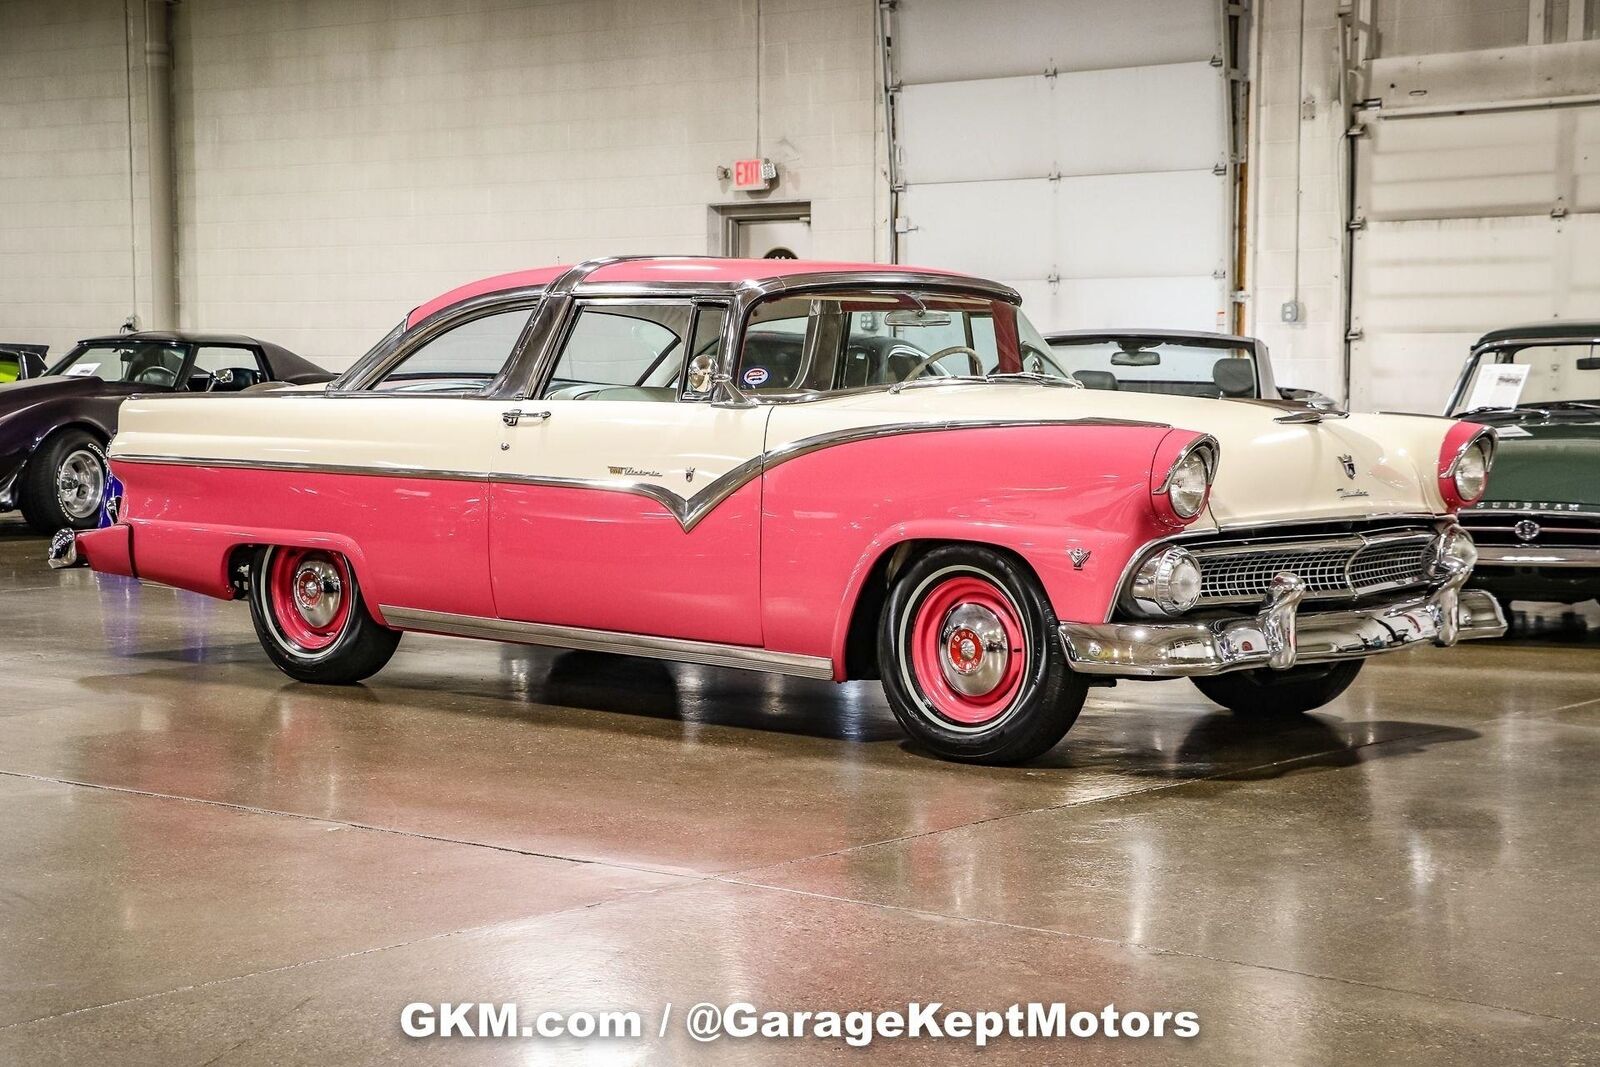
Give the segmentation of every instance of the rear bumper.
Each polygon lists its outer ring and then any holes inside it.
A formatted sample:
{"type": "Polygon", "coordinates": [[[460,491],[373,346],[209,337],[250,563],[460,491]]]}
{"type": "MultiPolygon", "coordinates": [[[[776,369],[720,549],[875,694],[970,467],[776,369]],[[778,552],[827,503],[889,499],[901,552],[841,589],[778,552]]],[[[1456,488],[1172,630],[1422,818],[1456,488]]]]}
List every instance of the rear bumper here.
{"type": "Polygon", "coordinates": [[[1301,585],[1296,575],[1280,573],[1259,613],[1252,618],[1207,622],[1062,624],[1059,631],[1072,668],[1085,673],[1131,677],[1178,677],[1211,675],[1264,666],[1277,669],[1371,656],[1426,642],[1446,647],[1462,640],[1497,637],[1506,633],[1506,622],[1495,599],[1486,592],[1460,589],[1467,575],[1464,569],[1429,594],[1355,610],[1300,614],[1301,585]]]}
{"type": "Polygon", "coordinates": [[[86,565],[99,572],[129,576],[135,576],[132,558],[131,531],[128,526],[119,524],[92,531],[77,532],[67,529],[60,530],[52,539],[48,552],[48,565],[56,569],[86,565]]]}

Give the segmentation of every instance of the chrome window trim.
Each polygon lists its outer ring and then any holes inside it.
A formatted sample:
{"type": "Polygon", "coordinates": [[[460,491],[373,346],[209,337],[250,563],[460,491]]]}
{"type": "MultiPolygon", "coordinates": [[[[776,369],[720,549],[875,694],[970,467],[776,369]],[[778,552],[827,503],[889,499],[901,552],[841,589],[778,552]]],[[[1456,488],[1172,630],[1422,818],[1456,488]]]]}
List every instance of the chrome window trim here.
{"type": "Polygon", "coordinates": [[[499,373],[474,394],[431,394],[436,397],[450,399],[492,399],[496,385],[514,362],[541,308],[547,290],[535,286],[480,295],[440,310],[402,334],[394,350],[366,369],[351,368],[349,382],[343,376],[330,383],[320,396],[341,397],[364,395],[416,398],[429,397],[427,393],[403,394],[379,391],[374,388],[397,366],[422,347],[448,331],[474,320],[527,307],[529,314],[499,373]]]}
{"type": "Polygon", "coordinates": [[[830,658],[767,650],[762,648],[689,640],[634,633],[554,625],[438,612],[384,604],[378,608],[386,621],[400,628],[451,635],[513,642],[525,644],[637,656],[722,667],[739,668],[823,680],[834,679],[834,665],[830,658]]]}
{"type": "Polygon", "coordinates": [[[112,454],[113,462],[171,464],[184,466],[282,470],[298,472],[498,482],[631,493],[655,499],[673,515],[686,534],[720,504],[753,479],[785,463],[824,449],[878,437],[972,429],[1071,426],[1115,426],[1166,429],[1165,424],[1111,419],[1087,418],[1072,420],[955,420],[878,424],[836,430],[789,442],[738,464],[687,498],[654,483],[621,479],[497,473],[405,467],[364,466],[263,460],[216,459],[146,454],[112,454]]]}

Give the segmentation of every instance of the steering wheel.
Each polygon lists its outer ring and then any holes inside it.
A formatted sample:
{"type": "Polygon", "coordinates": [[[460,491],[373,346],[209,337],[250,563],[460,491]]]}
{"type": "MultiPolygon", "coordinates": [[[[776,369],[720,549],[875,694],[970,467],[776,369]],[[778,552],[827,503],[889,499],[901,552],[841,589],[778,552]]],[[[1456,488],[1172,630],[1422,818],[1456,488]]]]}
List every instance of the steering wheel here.
{"type": "Polygon", "coordinates": [[[1025,370],[1029,360],[1033,360],[1035,373],[1045,373],[1044,368],[1046,364],[1061,378],[1071,380],[1071,375],[1055,361],[1051,355],[1028,343],[1024,342],[1022,346],[1023,356],[1022,362],[1025,370]]]}
{"type": "Polygon", "coordinates": [[[911,382],[922,376],[930,366],[948,355],[963,353],[967,356],[970,370],[973,376],[981,378],[984,374],[981,355],[970,347],[963,345],[955,345],[937,351],[925,357],[917,363],[902,381],[902,385],[911,382]]]}
{"type": "Polygon", "coordinates": [[[162,366],[151,366],[139,372],[134,378],[134,383],[162,386],[175,386],[177,378],[176,372],[162,366]]]}

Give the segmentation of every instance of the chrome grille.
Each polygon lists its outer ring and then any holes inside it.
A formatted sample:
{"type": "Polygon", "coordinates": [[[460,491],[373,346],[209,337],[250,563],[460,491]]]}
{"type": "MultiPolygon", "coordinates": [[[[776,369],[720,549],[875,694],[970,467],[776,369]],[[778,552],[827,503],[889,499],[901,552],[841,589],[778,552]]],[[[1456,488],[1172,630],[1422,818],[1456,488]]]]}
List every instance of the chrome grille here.
{"type": "Polygon", "coordinates": [[[1273,577],[1280,572],[1292,571],[1305,583],[1307,599],[1354,598],[1374,592],[1427,584],[1434,552],[1435,533],[1419,530],[1328,538],[1190,547],[1203,574],[1199,607],[1261,601],[1273,577]]]}

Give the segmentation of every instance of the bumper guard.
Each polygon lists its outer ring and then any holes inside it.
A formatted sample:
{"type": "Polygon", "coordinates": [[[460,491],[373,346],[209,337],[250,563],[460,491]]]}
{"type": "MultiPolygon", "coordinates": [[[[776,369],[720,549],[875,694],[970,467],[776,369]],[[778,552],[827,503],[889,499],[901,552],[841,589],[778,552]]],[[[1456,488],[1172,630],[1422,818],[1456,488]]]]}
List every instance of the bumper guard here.
{"type": "Polygon", "coordinates": [[[1203,676],[1256,667],[1278,669],[1371,656],[1428,641],[1445,648],[1461,640],[1500,637],[1508,628],[1496,600],[1486,592],[1461,589],[1471,571],[1471,562],[1445,556],[1438,562],[1445,575],[1443,582],[1428,594],[1362,609],[1299,614],[1305,583],[1290,571],[1276,575],[1256,617],[1205,622],[1062,624],[1059,632],[1072,667],[1079,672],[1137,677],[1203,676]]]}

